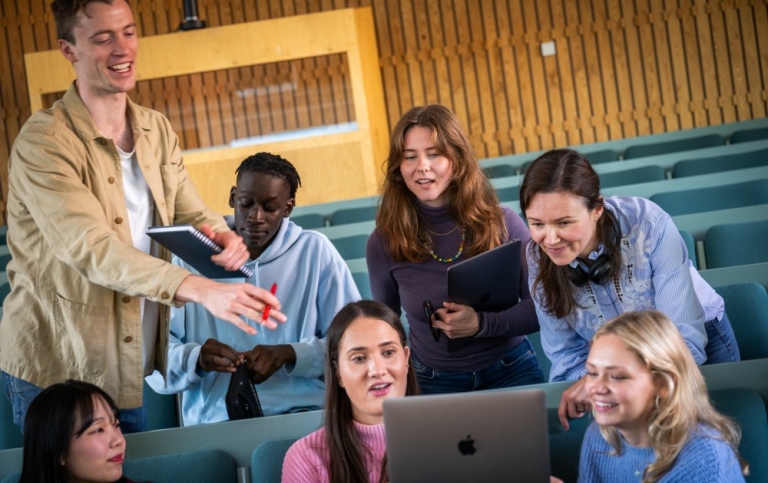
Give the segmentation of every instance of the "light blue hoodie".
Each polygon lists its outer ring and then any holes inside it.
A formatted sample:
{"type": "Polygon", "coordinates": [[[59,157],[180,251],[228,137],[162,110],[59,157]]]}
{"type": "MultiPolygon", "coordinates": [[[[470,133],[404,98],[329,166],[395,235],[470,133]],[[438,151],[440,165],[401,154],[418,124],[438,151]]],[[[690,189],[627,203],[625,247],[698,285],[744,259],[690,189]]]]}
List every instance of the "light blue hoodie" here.
{"type": "MultiPolygon", "coordinates": [[[[258,328],[259,332],[251,337],[230,323],[213,317],[202,305],[191,303],[172,309],[167,381],[157,370],[146,380],[157,393],[171,394],[183,391],[182,400],[183,424],[188,425],[225,421],[229,419],[225,404],[225,396],[230,379],[230,373],[196,371],[201,345],[209,338],[214,338],[243,353],[260,344],[271,345],[290,344],[296,352],[296,365],[282,367],[266,381],[255,386],[265,416],[321,408],[324,395],[324,383],[321,378],[324,371],[325,337],[332,318],[346,304],[361,298],[346,263],[325,235],[299,227],[288,219],[284,219],[272,242],[258,259],[248,263],[255,273],[247,281],[267,290],[277,282],[277,296],[281,302],[281,310],[288,320],[273,330],[258,328]]],[[[175,256],[172,262],[198,273],[175,256]]],[[[244,282],[244,277],[219,280],[230,283],[244,282]]]]}

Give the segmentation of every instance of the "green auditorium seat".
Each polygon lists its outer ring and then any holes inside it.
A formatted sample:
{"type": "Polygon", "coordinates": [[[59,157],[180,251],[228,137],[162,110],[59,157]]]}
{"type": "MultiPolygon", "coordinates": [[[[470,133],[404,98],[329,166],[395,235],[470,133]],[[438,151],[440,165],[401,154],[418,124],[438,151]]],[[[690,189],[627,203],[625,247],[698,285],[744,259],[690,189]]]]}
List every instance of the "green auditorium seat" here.
{"type": "Polygon", "coordinates": [[[539,366],[543,374],[545,381],[549,381],[549,376],[551,368],[551,363],[545,353],[541,344],[541,339],[540,332],[535,332],[526,336],[533,347],[538,361],[539,366]]]}
{"type": "Polygon", "coordinates": [[[251,461],[251,483],[279,483],[282,478],[282,466],[285,455],[290,447],[298,438],[286,439],[267,441],[262,443],[256,447],[252,454],[251,461]]]}
{"type": "Polygon", "coordinates": [[[673,216],[720,210],[762,204],[768,204],[768,179],[760,179],[744,182],[686,190],[657,193],[649,198],[656,203],[669,214],[673,216]]]}
{"type": "Polygon", "coordinates": [[[717,410],[734,419],[742,430],[742,438],[738,448],[740,455],[749,462],[750,475],[745,478],[748,483],[768,482],[768,421],[766,417],[766,404],[756,391],[749,389],[732,388],[710,391],[710,399],[717,410]]]}
{"type": "Polygon", "coordinates": [[[739,347],[742,360],[768,358],[768,293],[764,287],[757,283],[739,283],[723,286],[715,287],[716,292],[723,297],[725,304],[725,309],[734,331],[739,347]]]}
{"type": "Polygon", "coordinates": [[[619,160],[619,154],[617,151],[609,149],[601,150],[590,152],[581,152],[577,147],[577,151],[578,151],[592,164],[599,164],[611,162],[619,160]]]}
{"type": "Polygon", "coordinates": [[[706,258],[706,264],[708,269],[757,263],[768,262],[768,219],[739,223],[719,224],[711,227],[705,232],[704,243],[706,258]]]}
{"type": "Polygon", "coordinates": [[[499,178],[504,177],[513,176],[517,175],[517,170],[514,166],[507,164],[502,164],[500,165],[490,166],[482,168],[482,170],[486,177],[490,179],[495,178],[499,178]]]}
{"type": "MultiPolygon", "coordinates": [[[[234,459],[227,452],[216,449],[201,450],[143,458],[125,460],[123,464],[123,473],[125,477],[135,481],[150,481],[154,483],[238,483],[237,470],[234,459]]],[[[2,480],[2,483],[17,483],[20,475],[18,473],[9,476],[2,480]]]]}
{"type": "Polygon", "coordinates": [[[679,230],[680,234],[684,241],[687,249],[689,258],[693,264],[694,268],[699,269],[698,265],[695,240],[692,235],[689,231],[683,230],[679,230]]]}
{"type": "Polygon", "coordinates": [[[330,216],[330,224],[331,226],[375,220],[378,208],[378,207],[374,205],[372,206],[365,206],[341,209],[333,212],[330,216]]]}
{"type": "Polygon", "coordinates": [[[580,418],[569,420],[569,431],[564,431],[557,415],[557,408],[551,408],[547,410],[548,416],[548,425],[551,475],[561,479],[565,482],[576,482],[578,478],[578,468],[581,444],[587,428],[592,421],[591,412],[580,418]]]}
{"type": "Polygon", "coordinates": [[[5,271],[8,263],[11,259],[12,257],[10,253],[0,253],[0,270],[5,271]]]}
{"type": "Polygon", "coordinates": [[[8,399],[5,395],[5,386],[0,377],[0,389],[2,392],[0,395],[0,450],[21,447],[23,442],[20,428],[14,424],[13,419],[12,407],[8,399]]]}
{"type": "Polygon", "coordinates": [[[371,300],[373,299],[370,287],[369,277],[367,272],[352,272],[352,276],[359,291],[362,299],[367,300],[371,300]]]}
{"type": "Polygon", "coordinates": [[[176,395],[157,394],[146,382],[144,382],[145,400],[147,415],[147,430],[154,430],[180,427],[179,419],[177,412],[176,395]]]}
{"type": "Polygon", "coordinates": [[[734,132],[731,136],[729,140],[731,144],[761,140],[768,139],[768,127],[764,127],[760,128],[750,129],[741,130],[734,132]]]}
{"type": "Polygon", "coordinates": [[[659,155],[704,148],[720,146],[724,144],[724,140],[722,136],[718,134],[707,134],[688,138],[662,142],[651,142],[630,146],[625,149],[623,156],[624,159],[631,159],[659,155]]]}
{"type": "Polygon", "coordinates": [[[360,258],[365,258],[366,247],[369,234],[359,234],[357,235],[333,238],[331,241],[344,260],[348,260],[360,258]]]}
{"type": "Polygon", "coordinates": [[[677,178],[698,175],[763,166],[768,166],[768,149],[763,149],[750,152],[738,153],[713,157],[697,159],[691,159],[680,161],[674,164],[672,171],[673,178],[677,178]]]}
{"type": "Polygon", "coordinates": [[[315,213],[308,213],[304,214],[290,217],[291,221],[305,229],[312,229],[321,228],[325,226],[325,218],[323,215],[315,213]]]}
{"type": "Polygon", "coordinates": [[[497,196],[500,202],[508,202],[515,201],[519,200],[519,186],[509,186],[511,187],[496,188],[497,196]]]}
{"type": "Polygon", "coordinates": [[[605,173],[599,173],[600,182],[601,188],[608,188],[648,182],[661,181],[666,179],[664,170],[661,166],[655,165],[649,165],[640,167],[605,173]]]}

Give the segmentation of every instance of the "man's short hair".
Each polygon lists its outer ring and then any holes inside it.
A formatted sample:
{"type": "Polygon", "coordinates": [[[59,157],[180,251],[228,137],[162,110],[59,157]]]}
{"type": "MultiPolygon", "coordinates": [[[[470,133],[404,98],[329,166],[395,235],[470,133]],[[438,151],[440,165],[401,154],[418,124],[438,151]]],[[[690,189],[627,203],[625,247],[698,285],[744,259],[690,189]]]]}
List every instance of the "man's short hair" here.
{"type": "Polygon", "coordinates": [[[242,174],[247,172],[251,172],[267,174],[283,179],[289,188],[290,193],[289,197],[295,199],[297,188],[302,185],[298,172],[290,162],[278,155],[264,152],[261,152],[250,156],[244,160],[236,170],[238,181],[242,174]]]}
{"type": "MultiPolygon", "coordinates": [[[[54,0],[51,4],[51,8],[53,12],[57,33],[57,38],[68,41],[74,45],[75,41],[73,31],[77,23],[77,16],[79,12],[84,10],[88,4],[95,2],[104,3],[110,5],[114,4],[114,0],[54,0]]],[[[125,0],[127,4],[130,0],[125,0]]]]}

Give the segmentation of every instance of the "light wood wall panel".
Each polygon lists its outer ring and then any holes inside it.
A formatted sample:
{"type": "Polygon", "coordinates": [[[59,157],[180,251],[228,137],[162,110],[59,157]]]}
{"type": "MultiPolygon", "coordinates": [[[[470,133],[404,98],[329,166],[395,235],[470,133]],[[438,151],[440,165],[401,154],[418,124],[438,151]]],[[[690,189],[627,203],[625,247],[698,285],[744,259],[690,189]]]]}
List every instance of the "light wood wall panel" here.
{"type": "MultiPolygon", "coordinates": [[[[369,6],[373,9],[389,125],[415,104],[442,103],[454,110],[467,128],[480,158],[602,141],[758,118],[768,116],[768,0],[198,0],[198,15],[212,27],[350,7],[369,6]],[[539,44],[551,40],[556,43],[557,56],[542,58],[539,44]]],[[[240,138],[354,120],[344,55],[330,56],[141,82],[132,96],[139,102],[165,112],[175,127],[185,149],[205,148],[240,138]]],[[[47,0],[3,0],[0,4],[0,180],[3,198],[7,187],[6,164],[11,143],[30,114],[22,54],[56,48],[56,35],[47,0]]],[[[182,19],[182,0],[131,0],[142,36],[157,35],[175,31],[182,19]]]]}

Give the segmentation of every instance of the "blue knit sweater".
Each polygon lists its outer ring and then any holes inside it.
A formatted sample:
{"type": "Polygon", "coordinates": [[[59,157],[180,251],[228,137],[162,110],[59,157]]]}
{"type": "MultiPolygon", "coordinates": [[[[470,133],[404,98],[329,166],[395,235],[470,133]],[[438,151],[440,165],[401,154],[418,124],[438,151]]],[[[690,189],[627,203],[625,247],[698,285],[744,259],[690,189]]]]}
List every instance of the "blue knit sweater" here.
{"type": "MultiPolygon", "coordinates": [[[[745,481],[737,458],[728,443],[718,438],[717,431],[701,425],[696,430],[692,431],[671,469],[661,478],[660,483],[732,483],[745,481]]],[[[642,481],[643,470],[656,459],[652,448],[636,448],[622,441],[622,453],[616,457],[609,454],[614,450],[600,433],[598,426],[594,421],[587,430],[582,444],[579,468],[579,482],[587,483],[608,482],[612,483],[631,482],[636,483],[642,481]]]]}

